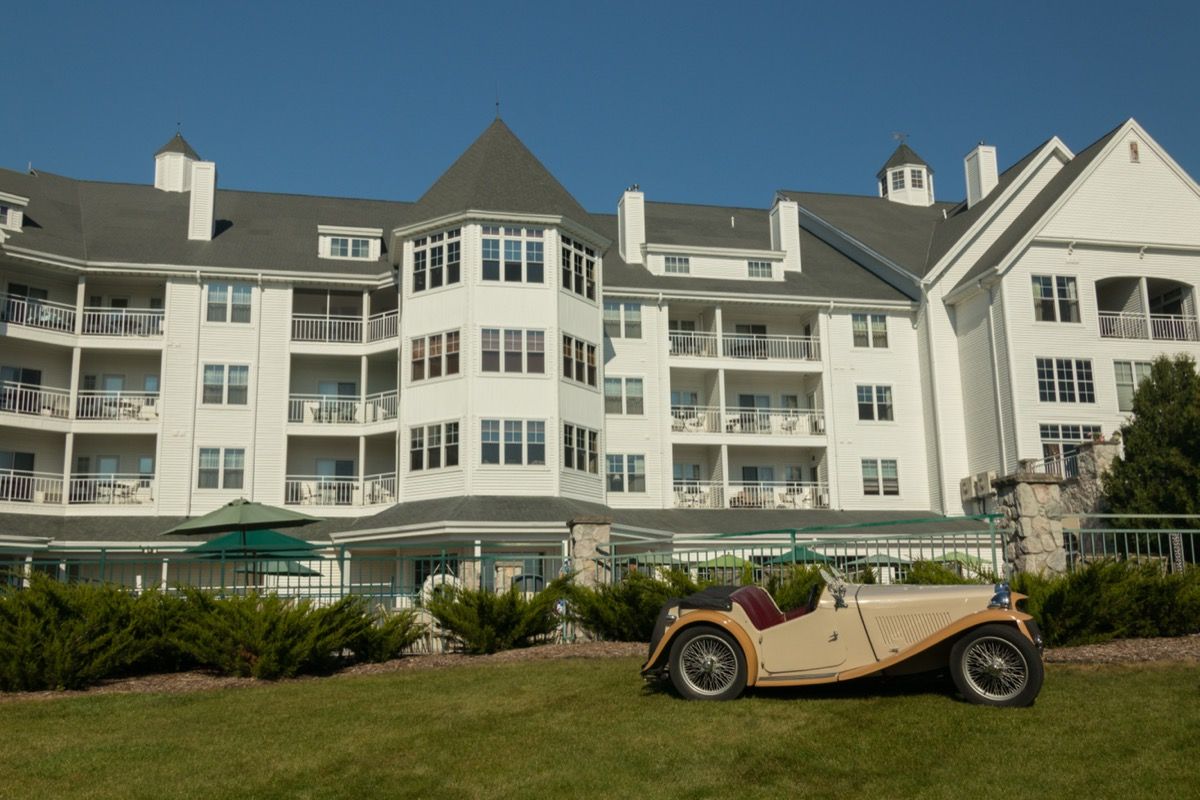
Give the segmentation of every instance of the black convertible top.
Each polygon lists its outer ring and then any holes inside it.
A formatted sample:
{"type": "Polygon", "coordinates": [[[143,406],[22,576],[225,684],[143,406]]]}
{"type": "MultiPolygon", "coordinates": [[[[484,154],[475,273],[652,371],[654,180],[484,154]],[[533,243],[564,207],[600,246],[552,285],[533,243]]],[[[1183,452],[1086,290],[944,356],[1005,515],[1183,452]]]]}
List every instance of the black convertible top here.
{"type": "Polygon", "coordinates": [[[728,611],[732,608],[731,595],[740,589],[740,586],[712,586],[695,593],[679,601],[679,609],[710,609],[728,611]]]}

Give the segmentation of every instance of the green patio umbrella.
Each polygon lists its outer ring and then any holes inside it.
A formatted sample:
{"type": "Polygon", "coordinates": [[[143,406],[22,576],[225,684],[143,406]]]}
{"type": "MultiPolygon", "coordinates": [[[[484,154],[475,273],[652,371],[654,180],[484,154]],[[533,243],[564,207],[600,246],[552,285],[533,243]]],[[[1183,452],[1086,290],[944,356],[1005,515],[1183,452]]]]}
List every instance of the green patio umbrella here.
{"type": "Polygon", "coordinates": [[[912,562],[899,556],[895,556],[884,554],[877,554],[864,557],[849,562],[845,564],[845,568],[853,568],[867,566],[867,565],[876,566],[909,565],[912,562]]]}
{"type": "Polygon", "coordinates": [[[248,532],[285,527],[294,527],[308,524],[320,520],[304,514],[239,498],[209,513],[193,519],[188,519],[166,531],[161,535],[178,534],[193,535],[197,534],[234,532],[240,534],[237,543],[240,549],[246,549],[248,532]]]}
{"type": "Polygon", "coordinates": [[[238,573],[256,575],[276,575],[306,577],[320,576],[321,572],[296,561],[290,560],[271,560],[262,562],[256,562],[251,565],[243,565],[234,570],[238,573]]]}
{"type": "Polygon", "coordinates": [[[771,559],[765,562],[769,565],[810,564],[822,564],[834,562],[833,558],[817,552],[803,545],[799,545],[794,548],[775,558],[771,559]]]}
{"type": "Polygon", "coordinates": [[[321,546],[271,530],[249,530],[247,531],[235,531],[188,548],[187,553],[210,554],[216,558],[222,554],[233,557],[246,556],[266,556],[293,557],[310,553],[321,546]]]}
{"type": "Polygon", "coordinates": [[[694,565],[700,568],[739,568],[752,563],[733,554],[725,554],[694,565]]]}
{"type": "Polygon", "coordinates": [[[985,562],[982,558],[958,551],[950,551],[939,556],[933,557],[931,560],[935,562],[948,563],[953,563],[973,569],[978,569],[982,568],[985,562]]]}
{"type": "Polygon", "coordinates": [[[680,560],[671,553],[644,553],[632,557],[631,559],[640,565],[648,565],[671,566],[681,564],[680,560]]]}

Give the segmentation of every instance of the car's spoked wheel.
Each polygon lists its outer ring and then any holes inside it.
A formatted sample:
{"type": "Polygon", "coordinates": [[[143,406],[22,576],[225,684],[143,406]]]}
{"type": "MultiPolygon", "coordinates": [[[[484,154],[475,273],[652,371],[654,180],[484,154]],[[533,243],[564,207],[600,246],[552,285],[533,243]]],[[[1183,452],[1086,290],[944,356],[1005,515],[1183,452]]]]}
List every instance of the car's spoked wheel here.
{"type": "Polygon", "coordinates": [[[967,700],[976,703],[1000,706],[1023,706],[1031,704],[1040,690],[1044,674],[1041,658],[1036,646],[1014,628],[1005,625],[991,624],[973,630],[957,642],[951,653],[951,673],[959,690],[967,700]]]}
{"type": "Polygon", "coordinates": [[[698,628],[682,632],[673,644],[670,662],[670,672],[673,684],[680,693],[692,699],[730,699],[739,695],[744,688],[746,680],[746,670],[742,650],[728,633],[710,628],[698,628]]]}
{"type": "Polygon", "coordinates": [[[1029,669],[1027,661],[1017,648],[1007,641],[992,637],[977,639],[966,651],[964,669],[966,679],[977,692],[990,700],[1002,702],[1018,695],[1028,681],[1029,669]]]}

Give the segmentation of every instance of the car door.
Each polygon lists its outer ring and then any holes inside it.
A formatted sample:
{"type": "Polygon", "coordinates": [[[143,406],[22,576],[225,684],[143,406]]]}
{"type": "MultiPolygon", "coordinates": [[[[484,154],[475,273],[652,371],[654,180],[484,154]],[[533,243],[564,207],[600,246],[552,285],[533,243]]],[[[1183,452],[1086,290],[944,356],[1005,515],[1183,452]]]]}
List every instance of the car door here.
{"type": "Polygon", "coordinates": [[[835,671],[847,661],[847,640],[857,633],[855,626],[861,631],[861,624],[853,608],[836,608],[827,595],[828,606],[824,602],[812,612],[774,626],[763,632],[760,650],[763,671],[773,674],[803,672],[835,671]]]}

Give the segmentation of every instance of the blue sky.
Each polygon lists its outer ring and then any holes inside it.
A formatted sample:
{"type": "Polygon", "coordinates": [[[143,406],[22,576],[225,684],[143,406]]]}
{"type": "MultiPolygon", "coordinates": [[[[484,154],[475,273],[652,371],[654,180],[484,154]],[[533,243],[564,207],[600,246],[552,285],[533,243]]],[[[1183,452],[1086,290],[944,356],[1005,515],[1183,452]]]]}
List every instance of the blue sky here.
{"type": "Polygon", "coordinates": [[[1002,169],[1053,134],[1078,151],[1132,115],[1195,177],[1200,176],[1199,2],[979,3],[641,2],[493,4],[443,3],[69,3],[41,0],[10,4],[0,36],[7,84],[0,106],[0,167],[42,169],[81,178],[151,183],[153,152],[181,126],[201,156],[216,161],[225,188],[415,200],[491,121],[498,89],[505,120],[587,209],[611,212],[623,187],[637,181],[650,199],[766,207],[777,188],[854,193],[874,192],[873,176],[894,147],[897,130],[933,165],[939,200],[963,197],[962,156],[981,139],[997,146],[1002,169]]]}

